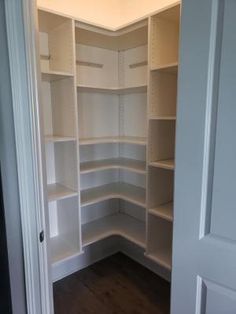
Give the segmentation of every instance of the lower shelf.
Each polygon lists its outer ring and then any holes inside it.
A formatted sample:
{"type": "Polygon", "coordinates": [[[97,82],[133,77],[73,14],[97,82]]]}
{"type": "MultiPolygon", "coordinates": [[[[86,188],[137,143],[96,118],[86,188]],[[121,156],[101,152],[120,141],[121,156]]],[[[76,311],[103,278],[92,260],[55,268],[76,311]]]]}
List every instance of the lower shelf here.
{"type": "Polygon", "coordinates": [[[157,206],[159,207],[153,208],[148,210],[148,213],[159,217],[172,222],[173,220],[173,203],[171,202],[161,205],[157,206]]]}
{"type": "Polygon", "coordinates": [[[82,226],[82,236],[83,246],[87,246],[98,241],[106,238],[112,236],[121,236],[130,241],[141,247],[145,248],[145,223],[138,220],[127,215],[123,214],[114,214],[116,215],[107,216],[82,226]]]}
{"type": "Polygon", "coordinates": [[[53,237],[50,239],[51,255],[51,260],[53,264],[59,262],[76,255],[80,254],[80,252],[78,248],[72,245],[67,241],[65,241],[64,237],[60,236],[55,236],[57,237],[53,237]]]}
{"type": "Polygon", "coordinates": [[[169,248],[165,247],[163,248],[159,248],[158,252],[145,254],[148,258],[162,266],[166,268],[167,269],[171,270],[172,268],[172,248],[169,248]]]}
{"type": "Polygon", "coordinates": [[[146,207],[145,198],[145,189],[140,187],[125,183],[112,183],[110,184],[88,189],[81,192],[81,205],[84,206],[91,205],[105,200],[117,198],[124,200],[145,208],[146,207]]]}

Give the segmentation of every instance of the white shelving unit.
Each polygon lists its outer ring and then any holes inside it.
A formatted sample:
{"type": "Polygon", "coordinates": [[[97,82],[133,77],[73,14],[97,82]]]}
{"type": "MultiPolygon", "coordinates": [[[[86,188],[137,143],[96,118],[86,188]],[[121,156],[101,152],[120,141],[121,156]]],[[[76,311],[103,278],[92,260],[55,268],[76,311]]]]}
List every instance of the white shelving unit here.
{"type": "Polygon", "coordinates": [[[40,45],[42,100],[40,104],[44,142],[43,149],[48,196],[48,207],[45,215],[48,220],[49,249],[52,261],[52,270],[56,269],[56,278],[62,277],[84,264],[88,253],[93,257],[93,245],[103,245],[101,240],[112,237],[121,237],[133,243],[132,249],[142,251],[143,255],[171,271],[173,206],[176,109],[178,70],[178,51],[180,6],[176,5],[116,32],[96,27],[64,16],[39,9],[39,41],[40,45]]]}
{"type": "Polygon", "coordinates": [[[45,138],[45,148],[44,146],[47,179],[48,203],[48,212],[45,214],[48,219],[51,257],[52,259],[52,265],[61,262],[81,253],[82,248],[79,197],[79,180],[78,127],[75,70],[75,54],[74,21],[68,18],[41,10],[39,10],[39,41],[41,61],[42,85],[41,83],[42,95],[41,110],[43,118],[43,131],[45,138]]]}
{"type": "Polygon", "coordinates": [[[81,162],[80,166],[81,180],[81,197],[82,217],[88,214],[89,218],[83,226],[82,239],[85,246],[114,235],[123,237],[141,247],[145,248],[145,222],[136,214],[141,210],[144,218],[146,211],[146,195],[145,186],[146,164],[146,140],[147,136],[146,127],[147,105],[147,37],[148,33],[147,20],[124,31],[121,35],[114,37],[112,32],[105,32],[101,29],[94,30],[88,25],[79,23],[76,30],[77,66],[77,82],[80,134],[80,144],[81,162]],[[115,211],[103,208],[109,208],[111,200],[117,201],[115,211]],[[137,206],[132,210],[123,211],[123,208],[131,206],[137,206]]]}
{"type": "Polygon", "coordinates": [[[155,262],[170,270],[172,263],[172,223],[174,218],[173,207],[174,174],[175,162],[174,158],[175,154],[175,128],[177,91],[178,69],[178,53],[180,6],[175,6],[171,8],[155,15],[150,18],[150,35],[149,49],[150,53],[149,58],[150,65],[149,82],[148,124],[149,133],[148,136],[148,153],[147,208],[147,241],[146,256],[155,262]]]}

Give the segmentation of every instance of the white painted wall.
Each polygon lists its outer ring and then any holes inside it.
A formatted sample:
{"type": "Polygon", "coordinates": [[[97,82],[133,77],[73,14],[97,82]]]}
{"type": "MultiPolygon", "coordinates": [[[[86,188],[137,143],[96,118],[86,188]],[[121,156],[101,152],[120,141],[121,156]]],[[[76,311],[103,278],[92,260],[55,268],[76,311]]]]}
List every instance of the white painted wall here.
{"type": "Polygon", "coordinates": [[[177,2],[177,0],[107,0],[42,0],[38,0],[38,6],[44,8],[57,12],[62,13],[83,21],[110,29],[114,30],[150,14],[154,12],[167,6],[177,2]]]}

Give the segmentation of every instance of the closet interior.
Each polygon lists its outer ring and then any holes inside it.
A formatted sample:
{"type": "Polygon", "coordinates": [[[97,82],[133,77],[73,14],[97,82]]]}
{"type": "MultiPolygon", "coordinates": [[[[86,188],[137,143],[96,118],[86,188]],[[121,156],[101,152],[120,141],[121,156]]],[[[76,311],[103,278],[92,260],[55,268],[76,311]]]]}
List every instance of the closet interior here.
{"type": "Polygon", "coordinates": [[[142,256],[142,262],[150,268],[156,264],[170,272],[171,267],[173,208],[174,170],[176,106],[178,67],[178,52],[180,5],[175,5],[143,20],[128,26],[115,32],[97,27],[41,9],[38,10],[42,97],[40,108],[43,117],[42,130],[44,137],[43,149],[48,196],[48,208],[45,214],[48,220],[49,251],[52,265],[52,280],[57,280],[99,259],[96,252],[100,248],[100,255],[106,252],[104,241],[117,237],[113,249],[122,250],[119,239],[124,237],[142,256]],[[92,249],[95,243],[97,248],[92,249]]]}

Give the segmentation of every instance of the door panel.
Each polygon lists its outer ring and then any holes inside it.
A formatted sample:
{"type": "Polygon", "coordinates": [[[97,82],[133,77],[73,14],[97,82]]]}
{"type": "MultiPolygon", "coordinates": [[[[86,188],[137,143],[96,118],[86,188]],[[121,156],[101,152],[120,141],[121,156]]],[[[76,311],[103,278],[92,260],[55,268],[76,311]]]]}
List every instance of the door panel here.
{"type": "Polygon", "coordinates": [[[172,289],[172,314],[189,314],[193,313],[210,314],[236,314],[236,205],[234,198],[236,191],[236,144],[235,140],[236,128],[236,64],[235,60],[236,52],[236,0],[183,0],[182,11],[182,24],[179,79],[176,160],[175,193],[172,289]]]}
{"type": "Polygon", "coordinates": [[[235,31],[236,5],[236,1],[226,1],[224,9],[223,34],[222,43],[219,84],[218,112],[217,117],[216,142],[215,155],[214,174],[212,200],[211,233],[236,241],[236,206],[235,202],[236,188],[236,145],[235,136],[236,114],[236,64],[235,60],[236,52],[236,35],[235,31]]]}

